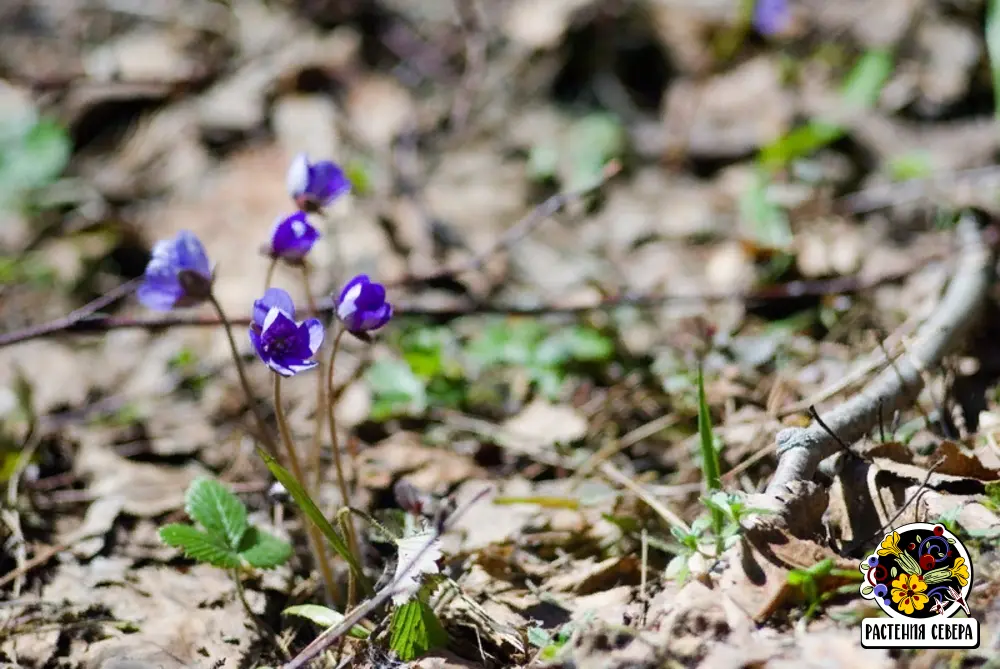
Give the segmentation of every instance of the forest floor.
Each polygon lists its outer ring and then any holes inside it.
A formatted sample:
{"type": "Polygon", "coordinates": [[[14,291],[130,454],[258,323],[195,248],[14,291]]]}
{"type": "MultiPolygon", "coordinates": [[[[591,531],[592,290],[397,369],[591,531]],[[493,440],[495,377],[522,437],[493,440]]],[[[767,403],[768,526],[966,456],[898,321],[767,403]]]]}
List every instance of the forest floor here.
{"type": "MultiPolygon", "coordinates": [[[[286,614],[291,606],[328,603],[343,613],[349,568],[328,551],[339,602],[327,602],[297,506],[258,456],[255,424],[224,334],[208,304],[159,315],[130,295],[155,243],[189,229],[202,240],[216,270],[214,295],[231,318],[250,384],[273,431],[272,373],[255,358],[244,329],[270,264],[262,252],[275,218],[293,211],[284,176],[298,151],[339,162],[354,185],[322,218],[323,237],[310,254],[309,288],[327,307],[347,279],[362,272],[386,284],[396,315],[369,343],[345,337],[335,367],[337,429],[353,507],[397,531],[421,514],[401,512],[400,481],[419,491],[420,511],[458,507],[450,519],[438,512],[440,573],[420,595],[434,612],[404,632],[393,603],[376,605],[361,623],[369,639],[346,638],[327,647],[315,666],[423,667],[1000,667],[1000,347],[994,276],[1000,179],[994,91],[1000,36],[987,18],[996,3],[895,0],[796,1],[771,35],[750,23],[750,3],[646,0],[302,0],[159,0],[8,0],[0,12],[0,667],[88,669],[278,667],[304,651],[332,621],[286,614]],[[979,648],[862,648],[862,620],[887,615],[864,590],[865,558],[912,522],[939,526],[966,555],[968,614],[978,622],[979,648]],[[160,539],[159,527],[187,521],[185,491],[204,476],[219,480],[247,506],[250,521],[293,545],[292,558],[273,569],[239,569],[248,615],[229,570],[192,560],[160,539]]],[[[320,370],[284,380],[283,405],[299,451],[311,454],[320,370]]],[[[400,561],[390,536],[357,519],[360,562],[376,590],[386,587],[400,561]]],[[[332,520],[341,503],[330,442],[323,430],[316,504],[332,520]]],[[[301,271],[281,264],[272,279],[306,309],[301,271]]]]}

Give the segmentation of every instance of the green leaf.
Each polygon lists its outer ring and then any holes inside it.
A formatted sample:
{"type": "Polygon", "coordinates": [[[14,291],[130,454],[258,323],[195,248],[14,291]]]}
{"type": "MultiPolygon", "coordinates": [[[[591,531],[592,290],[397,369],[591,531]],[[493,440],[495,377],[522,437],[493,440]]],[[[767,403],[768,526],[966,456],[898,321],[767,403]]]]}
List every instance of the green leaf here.
{"type": "MultiPolygon", "coordinates": [[[[840,125],[822,120],[813,120],[789,133],[762,149],[760,156],[761,164],[770,169],[780,169],[792,161],[809,155],[841,138],[845,131],[840,125]]],[[[874,106],[893,67],[893,57],[890,51],[874,49],[865,53],[845,79],[841,91],[845,103],[849,108],[864,109],[874,106]]]]}
{"type": "Polygon", "coordinates": [[[239,568],[241,564],[239,555],[225,544],[222,536],[213,536],[190,525],[182,524],[169,524],[159,529],[159,536],[164,543],[173,547],[179,548],[190,558],[222,568],[231,569],[239,568]]]}
{"type": "MultiPolygon", "coordinates": [[[[760,246],[773,249],[785,249],[791,247],[793,236],[788,217],[784,209],[775,203],[770,196],[771,180],[769,174],[763,170],[758,170],[746,191],[741,195],[739,203],[741,221],[750,228],[751,238],[760,246]]],[[[765,162],[768,160],[765,149],[765,162]]]]}
{"type": "Polygon", "coordinates": [[[196,480],[189,486],[185,498],[185,507],[188,515],[202,525],[209,533],[222,537],[230,548],[235,550],[239,548],[241,540],[248,527],[247,512],[243,503],[222,484],[212,479],[201,478],[196,480]]]}
{"type": "Polygon", "coordinates": [[[562,365],[570,361],[588,362],[608,360],[614,353],[614,344],[609,338],[592,328],[574,326],[561,329],[546,339],[540,344],[535,352],[534,359],[537,364],[548,366],[562,365]]]}
{"type": "Polygon", "coordinates": [[[33,121],[26,118],[1,123],[0,134],[0,202],[17,201],[25,192],[46,186],[58,177],[66,167],[71,151],[71,143],[65,130],[57,123],[48,119],[33,121]]]}
{"type": "Polygon", "coordinates": [[[372,587],[344,540],[315,504],[304,488],[293,475],[282,467],[265,451],[258,449],[259,454],[272,474],[281,483],[291,496],[295,503],[313,524],[317,526],[337,553],[346,561],[367,594],[372,594],[372,587]]]}
{"type": "Polygon", "coordinates": [[[985,39],[988,53],[994,91],[996,117],[1000,120],[1000,0],[989,0],[985,24],[985,39]]]}
{"type": "Polygon", "coordinates": [[[620,156],[624,153],[626,142],[626,134],[619,118],[615,115],[607,113],[592,113],[575,122],[568,131],[571,171],[567,188],[573,190],[587,187],[595,183],[601,178],[604,167],[611,160],[620,156]]]}
{"type": "Polygon", "coordinates": [[[528,366],[532,363],[535,351],[546,333],[544,325],[532,319],[501,319],[490,323],[466,345],[466,354],[470,360],[483,368],[498,365],[528,366]]]}
{"type": "MultiPolygon", "coordinates": [[[[343,614],[324,606],[312,604],[304,604],[286,608],[281,614],[295,616],[307,619],[319,626],[325,628],[333,627],[341,623],[344,619],[343,614]]],[[[369,635],[368,630],[356,624],[348,633],[349,636],[359,639],[367,639],[369,635]]]]}
{"type": "Polygon", "coordinates": [[[292,551],[291,545],[283,540],[252,525],[243,535],[239,546],[239,555],[251,566],[262,569],[270,569],[282,565],[291,557],[292,551]]]}
{"type": "Polygon", "coordinates": [[[366,371],[365,378],[374,393],[376,403],[380,405],[377,411],[373,409],[373,414],[377,415],[376,419],[383,419],[396,415],[419,415],[425,412],[428,406],[427,390],[424,381],[415,374],[407,362],[387,359],[377,361],[366,371]]]}
{"type": "Polygon", "coordinates": [[[861,109],[867,109],[875,106],[886,82],[893,70],[894,62],[892,52],[882,49],[872,49],[865,53],[857,63],[843,83],[842,94],[845,102],[851,107],[861,109]]]}
{"type": "Polygon", "coordinates": [[[395,651],[402,662],[411,662],[432,649],[444,647],[448,640],[447,634],[431,607],[421,599],[413,599],[395,610],[390,625],[390,648],[395,651]]]}
{"type": "MultiPolygon", "coordinates": [[[[721,482],[719,458],[714,445],[710,411],[705,394],[704,385],[704,376],[702,366],[699,362],[697,383],[698,391],[698,424],[699,440],[701,451],[703,476],[707,490],[712,491],[721,490],[721,482]]],[[[712,526],[717,536],[721,535],[725,524],[725,515],[720,509],[711,509],[712,526]]]]}

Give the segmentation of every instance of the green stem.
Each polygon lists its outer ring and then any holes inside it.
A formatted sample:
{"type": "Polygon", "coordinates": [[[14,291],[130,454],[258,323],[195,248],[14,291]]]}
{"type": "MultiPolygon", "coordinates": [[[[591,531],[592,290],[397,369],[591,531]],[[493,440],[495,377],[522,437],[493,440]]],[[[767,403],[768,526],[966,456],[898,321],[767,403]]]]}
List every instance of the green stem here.
{"type": "MultiPolygon", "coordinates": [[[[333,386],[336,356],[339,350],[341,341],[346,330],[340,328],[335,336],[327,370],[326,388],[327,396],[332,399],[326,404],[327,416],[327,423],[329,430],[337,481],[344,506],[350,506],[350,499],[343,468],[335,416],[334,390],[333,386]]],[[[346,537],[353,555],[361,561],[356,551],[357,541],[353,521],[349,519],[347,523],[349,531],[346,537]]]]}
{"type": "Polygon", "coordinates": [[[278,264],[278,258],[272,258],[268,267],[267,272],[265,277],[264,288],[265,292],[270,288],[275,270],[278,264]]]}
{"type": "MultiPolygon", "coordinates": [[[[328,600],[334,604],[337,600],[336,584],[326,554],[324,545],[316,527],[308,518],[303,518],[304,523],[314,557],[323,579],[328,600]]],[[[281,376],[274,373],[274,397],[275,411],[280,434],[288,455],[293,474],[300,483],[305,481],[300,462],[281,403],[281,376]]]]}
{"type": "MultiPolygon", "coordinates": [[[[352,540],[353,528],[350,517],[350,507],[342,507],[336,516],[341,527],[341,531],[347,539],[349,549],[354,556],[358,553],[352,540]]],[[[356,594],[356,584],[353,569],[349,574],[347,603],[345,608],[345,612],[354,606],[356,594]]]]}
{"type": "Polygon", "coordinates": [[[269,625],[253,611],[246,597],[245,591],[238,570],[233,569],[231,574],[234,581],[238,597],[246,613],[262,632],[264,634],[269,637],[282,654],[285,659],[290,659],[290,654],[286,645],[269,625]]]}
{"type": "MultiPolygon", "coordinates": [[[[313,477],[312,482],[302,481],[309,491],[317,497],[321,480],[321,467],[322,435],[326,414],[323,410],[326,400],[326,385],[323,376],[320,372],[317,376],[315,429],[313,435],[312,449],[309,454],[309,463],[308,467],[313,477]]],[[[309,265],[304,261],[301,267],[303,287],[312,317],[319,313],[311,288],[309,265]]],[[[321,348],[316,357],[319,369],[324,369],[325,364],[324,353],[321,348]]],[[[336,355],[336,341],[331,357],[336,355]]]]}
{"type": "MultiPolygon", "coordinates": [[[[710,415],[704,387],[703,363],[699,358],[698,365],[698,427],[702,459],[703,476],[708,495],[722,489],[718,454],[714,446],[714,441],[710,415]]],[[[717,557],[722,555],[724,540],[722,535],[725,527],[725,516],[723,512],[713,506],[710,510],[712,525],[715,534],[717,557]]]]}
{"type": "Polygon", "coordinates": [[[224,328],[241,385],[249,407],[257,425],[260,438],[272,456],[276,456],[277,452],[276,442],[261,413],[247,377],[241,357],[233,335],[231,324],[222,307],[214,294],[209,294],[209,300],[216,312],[224,328]]]}

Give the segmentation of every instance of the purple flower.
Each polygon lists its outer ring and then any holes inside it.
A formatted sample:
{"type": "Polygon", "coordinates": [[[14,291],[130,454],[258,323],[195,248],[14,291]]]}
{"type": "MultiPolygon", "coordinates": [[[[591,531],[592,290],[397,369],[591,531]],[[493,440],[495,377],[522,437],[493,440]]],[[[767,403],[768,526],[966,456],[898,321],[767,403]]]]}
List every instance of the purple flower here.
{"type": "Polygon", "coordinates": [[[344,287],[337,302],[337,316],[350,333],[360,336],[379,329],[389,321],[393,313],[392,307],[386,300],[386,292],[384,286],[370,280],[367,275],[362,274],[351,279],[344,287]]]}
{"type": "Polygon", "coordinates": [[[783,32],[787,27],[791,17],[788,0],[756,0],[754,4],[752,22],[757,31],[764,35],[772,35],[783,32]]]}
{"type": "Polygon", "coordinates": [[[289,216],[279,218],[272,228],[269,253],[273,258],[281,258],[292,263],[300,263],[311,249],[320,236],[318,230],[309,222],[308,215],[303,211],[299,211],[289,216]]]}
{"type": "Polygon", "coordinates": [[[305,153],[300,153],[294,159],[289,167],[286,177],[286,184],[289,194],[300,208],[307,211],[318,211],[329,205],[337,198],[351,190],[351,184],[342,170],[332,161],[319,161],[312,164],[305,153]]]}
{"type": "Polygon", "coordinates": [[[287,377],[314,367],[319,363],[311,359],[318,351],[324,339],[324,328],[318,319],[312,318],[297,324],[294,319],[295,312],[292,300],[286,291],[276,288],[269,288],[261,299],[255,301],[249,335],[256,352],[263,362],[271,369],[282,376],[287,377]]]}
{"type": "Polygon", "coordinates": [[[138,300],[148,308],[160,311],[168,311],[174,308],[195,306],[209,298],[212,285],[212,273],[204,246],[192,232],[181,230],[174,239],[157,241],[153,247],[151,258],[145,270],[143,282],[137,290],[138,300]]]}

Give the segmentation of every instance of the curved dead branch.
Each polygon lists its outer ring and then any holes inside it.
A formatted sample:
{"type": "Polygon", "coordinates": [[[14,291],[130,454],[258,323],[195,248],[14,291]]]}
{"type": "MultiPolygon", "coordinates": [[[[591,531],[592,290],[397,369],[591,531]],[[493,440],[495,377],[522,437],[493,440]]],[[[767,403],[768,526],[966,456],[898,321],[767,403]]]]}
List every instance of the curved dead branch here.
{"type": "MultiPolygon", "coordinates": [[[[832,432],[848,444],[855,443],[875,428],[881,418],[911,406],[924,387],[923,372],[937,367],[945,355],[953,352],[974,324],[985,302],[995,278],[996,250],[980,229],[975,214],[967,213],[960,219],[956,230],[960,245],[955,274],[937,309],[919,330],[914,341],[903,356],[873,379],[859,394],[822,417],[832,432]]],[[[770,497],[786,496],[789,483],[811,479],[821,461],[837,452],[841,447],[831,435],[814,421],[809,427],[783,429],[777,436],[779,461],[776,471],[765,492],[770,497]]]]}

